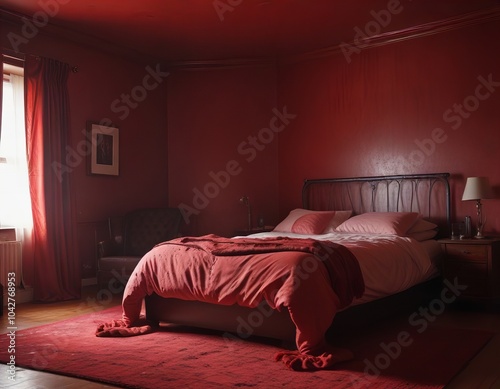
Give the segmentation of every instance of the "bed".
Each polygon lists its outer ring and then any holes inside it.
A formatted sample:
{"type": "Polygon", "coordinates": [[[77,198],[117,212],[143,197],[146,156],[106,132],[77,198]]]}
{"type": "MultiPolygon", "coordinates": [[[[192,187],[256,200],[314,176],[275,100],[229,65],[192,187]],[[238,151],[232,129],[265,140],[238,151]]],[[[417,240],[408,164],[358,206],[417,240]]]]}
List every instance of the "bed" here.
{"type": "Polygon", "coordinates": [[[293,370],[308,370],[329,368],[337,362],[352,358],[348,350],[335,349],[327,340],[327,335],[341,319],[354,312],[362,317],[383,312],[386,300],[400,300],[410,296],[419,300],[439,279],[439,264],[440,250],[435,238],[448,233],[450,218],[450,192],[447,173],[436,174],[309,180],[305,180],[302,192],[302,208],[295,209],[271,232],[242,237],[224,238],[211,235],[200,237],[184,237],[160,244],[142,258],[123,292],[123,318],[98,326],[96,336],[129,336],[152,332],[160,322],[194,326],[219,330],[229,339],[246,339],[255,335],[295,341],[296,350],[285,350],[276,357],[293,370]],[[146,318],[140,317],[143,300],[146,308],[146,318]]]}

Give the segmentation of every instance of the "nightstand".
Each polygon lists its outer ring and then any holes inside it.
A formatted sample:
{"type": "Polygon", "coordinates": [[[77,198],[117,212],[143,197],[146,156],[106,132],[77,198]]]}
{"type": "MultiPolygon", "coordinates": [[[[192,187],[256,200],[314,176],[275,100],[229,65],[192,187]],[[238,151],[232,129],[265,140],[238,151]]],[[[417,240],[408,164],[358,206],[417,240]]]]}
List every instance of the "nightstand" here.
{"type": "Polygon", "coordinates": [[[463,239],[459,240],[445,239],[439,240],[443,253],[443,277],[453,284],[455,277],[459,285],[467,285],[467,288],[461,292],[459,299],[485,303],[488,305],[494,305],[500,302],[500,238],[473,239],[463,239]]]}
{"type": "Polygon", "coordinates": [[[235,231],[235,235],[238,236],[246,236],[252,234],[265,232],[269,232],[273,231],[274,227],[275,226],[265,226],[263,227],[255,227],[250,230],[246,229],[238,230],[235,231]]]}

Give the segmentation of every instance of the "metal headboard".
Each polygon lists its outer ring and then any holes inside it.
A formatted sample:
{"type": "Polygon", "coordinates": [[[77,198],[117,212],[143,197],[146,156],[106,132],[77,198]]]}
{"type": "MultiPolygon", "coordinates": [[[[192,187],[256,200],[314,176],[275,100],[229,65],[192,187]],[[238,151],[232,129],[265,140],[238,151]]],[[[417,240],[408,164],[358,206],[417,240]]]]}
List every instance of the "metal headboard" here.
{"type": "Polygon", "coordinates": [[[419,212],[424,218],[439,225],[441,234],[446,234],[449,230],[451,217],[450,212],[450,196],[449,173],[399,175],[366,177],[304,180],[302,194],[303,208],[317,210],[353,210],[354,214],[370,212],[419,212]]]}

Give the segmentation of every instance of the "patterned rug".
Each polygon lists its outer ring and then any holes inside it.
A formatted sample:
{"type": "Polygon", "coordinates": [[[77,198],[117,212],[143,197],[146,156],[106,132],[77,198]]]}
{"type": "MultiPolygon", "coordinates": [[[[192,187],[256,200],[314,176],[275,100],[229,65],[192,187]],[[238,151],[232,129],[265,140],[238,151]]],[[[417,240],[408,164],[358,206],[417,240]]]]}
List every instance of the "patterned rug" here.
{"type": "MultiPolygon", "coordinates": [[[[434,327],[389,326],[376,328],[351,336],[338,339],[338,345],[352,350],[356,356],[354,360],[336,365],[336,369],[326,371],[298,372],[288,370],[283,363],[274,361],[274,354],[284,348],[279,342],[264,339],[240,340],[233,335],[182,327],[165,327],[161,331],[146,335],[126,338],[98,338],[93,335],[98,324],[120,317],[120,306],[96,313],[16,332],[15,337],[15,366],[72,376],[128,388],[229,388],[244,387],[267,388],[392,388],[443,388],[491,338],[493,334],[486,332],[434,327]]],[[[8,352],[13,337],[3,333],[0,339],[0,362],[7,363],[13,354],[8,352]]]]}

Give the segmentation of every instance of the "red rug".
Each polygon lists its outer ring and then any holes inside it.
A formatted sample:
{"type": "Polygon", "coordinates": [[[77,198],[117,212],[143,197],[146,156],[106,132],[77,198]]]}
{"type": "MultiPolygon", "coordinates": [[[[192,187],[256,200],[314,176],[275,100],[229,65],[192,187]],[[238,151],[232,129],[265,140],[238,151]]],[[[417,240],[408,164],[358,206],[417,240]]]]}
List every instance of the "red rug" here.
{"type": "MultiPolygon", "coordinates": [[[[116,307],[97,313],[17,332],[15,338],[15,358],[16,366],[82,378],[129,388],[216,388],[239,387],[280,388],[392,388],[443,388],[489,340],[493,335],[486,332],[434,327],[418,333],[418,328],[378,329],[351,337],[340,339],[340,343],[354,351],[356,358],[352,361],[339,364],[335,370],[310,372],[297,372],[289,370],[281,363],[273,360],[274,354],[282,349],[279,344],[262,340],[240,341],[217,332],[170,328],[147,335],[125,338],[98,338],[93,335],[97,324],[120,317],[120,308],[116,307]]],[[[8,334],[2,334],[0,340],[0,361],[6,363],[9,357],[8,348],[10,340],[8,334]]]]}

